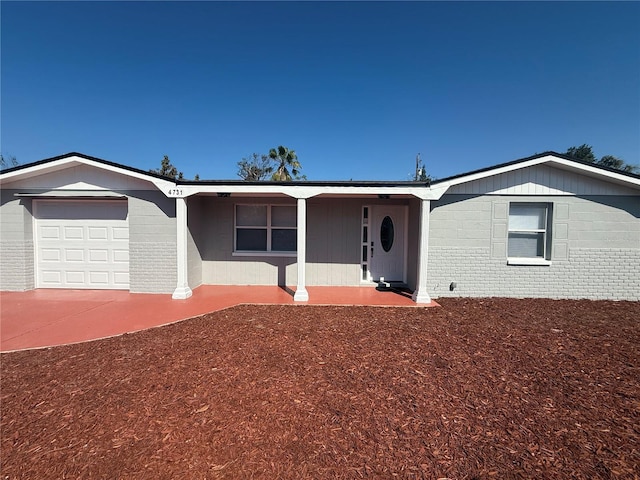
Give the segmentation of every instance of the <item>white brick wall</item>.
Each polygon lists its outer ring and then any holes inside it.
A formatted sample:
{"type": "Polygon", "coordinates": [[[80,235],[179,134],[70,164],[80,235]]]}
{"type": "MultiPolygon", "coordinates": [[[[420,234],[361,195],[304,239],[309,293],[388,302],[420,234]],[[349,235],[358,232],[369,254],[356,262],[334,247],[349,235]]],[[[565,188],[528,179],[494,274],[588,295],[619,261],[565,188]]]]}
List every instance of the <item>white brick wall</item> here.
{"type": "Polygon", "coordinates": [[[130,242],[130,258],[134,259],[137,266],[135,270],[130,272],[130,291],[133,293],[172,293],[177,285],[177,273],[176,246],[175,242],[130,242]]]}
{"type": "Polygon", "coordinates": [[[570,248],[568,260],[554,260],[550,266],[525,266],[507,265],[506,259],[491,258],[489,248],[431,247],[429,254],[428,279],[430,294],[434,297],[494,297],[499,296],[514,297],[578,298],[624,300],[640,301],[640,249],[600,248],[585,249],[581,248],[570,248]],[[451,282],[456,282],[457,286],[453,291],[448,290],[451,282]]]}
{"type": "Polygon", "coordinates": [[[129,242],[130,256],[130,292],[135,293],[171,293],[175,290],[177,283],[177,266],[175,200],[166,198],[161,192],[135,191],[130,193],[129,200],[129,220],[130,238],[129,242]]]}
{"type": "Polygon", "coordinates": [[[0,242],[0,290],[19,291],[30,290],[34,288],[34,248],[33,241],[14,241],[4,240],[0,242]]]}

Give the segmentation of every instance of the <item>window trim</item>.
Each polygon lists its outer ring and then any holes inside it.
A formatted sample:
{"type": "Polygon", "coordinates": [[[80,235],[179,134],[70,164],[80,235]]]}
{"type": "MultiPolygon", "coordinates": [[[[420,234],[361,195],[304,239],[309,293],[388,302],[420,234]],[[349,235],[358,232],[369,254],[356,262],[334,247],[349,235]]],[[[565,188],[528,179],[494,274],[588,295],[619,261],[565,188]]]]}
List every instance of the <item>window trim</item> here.
{"type": "Polygon", "coordinates": [[[552,264],[551,257],[552,243],[552,237],[551,230],[552,222],[553,204],[550,202],[537,202],[525,201],[521,202],[516,201],[509,202],[507,228],[507,265],[514,265],[548,266],[552,264]],[[509,256],[509,247],[510,235],[513,233],[543,233],[543,255],[532,257],[513,257],[509,256]],[[544,206],[544,228],[532,229],[511,229],[511,209],[512,205],[538,207],[544,206]]]}
{"type": "Polygon", "coordinates": [[[272,244],[272,230],[292,230],[297,231],[297,209],[296,205],[275,203],[274,204],[264,203],[236,203],[234,206],[234,227],[233,231],[234,235],[232,256],[278,257],[297,257],[297,250],[271,250],[272,244]],[[267,250],[239,250],[237,246],[237,233],[238,229],[264,229],[267,234],[267,250]],[[260,207],[265,206],[267,215],[266,225],[245,225],[239,226],[237,223],[237,210],[238,206],[260,207]],[[293,207],[296,211],[296,226],[292,227],[288,226],[272,226],[272,207],[293,207]]]}

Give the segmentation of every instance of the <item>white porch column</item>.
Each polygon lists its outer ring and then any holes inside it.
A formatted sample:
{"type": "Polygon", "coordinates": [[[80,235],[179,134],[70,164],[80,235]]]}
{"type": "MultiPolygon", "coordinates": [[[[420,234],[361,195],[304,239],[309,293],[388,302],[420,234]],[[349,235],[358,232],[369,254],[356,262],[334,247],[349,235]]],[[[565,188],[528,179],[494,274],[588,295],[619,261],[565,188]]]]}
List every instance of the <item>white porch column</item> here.
{"type": "Polygon", "coordinates": [[[174,299],[185,299],[192,296],[192,291],[188,284],[187,244],[188,229],[187,224],[187,207],[186,198],[176,198],[176,222],[177,238],[176,245],[177,267],[177,285],[172,297],[174,299]]]}
{"type": "Polygon", "coordinates": [[[309,295],[306,289],[306,281],[305,277],[306,271],[306,198],[298,198],[297,201],[297,287],[294,296],[294,301],[309,301],[309,295]]]}
{"type": "Polygon", "coordinates": [[[429,226],[430,216],[430,200],[422,200],[420,206],[418,260],[417,279],[416,289],[413,294],[411,299],[417,303],[430,303],[431,299],[428,293],[427,281],[428,249],[429,226]]]}

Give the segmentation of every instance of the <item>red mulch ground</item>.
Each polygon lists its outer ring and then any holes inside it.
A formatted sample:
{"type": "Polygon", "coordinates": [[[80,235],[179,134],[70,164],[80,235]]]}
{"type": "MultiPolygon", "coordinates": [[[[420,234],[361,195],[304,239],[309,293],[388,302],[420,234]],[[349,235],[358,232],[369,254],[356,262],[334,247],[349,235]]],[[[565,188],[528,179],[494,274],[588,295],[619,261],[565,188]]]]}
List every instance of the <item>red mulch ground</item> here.
{"type": "Polygon", "coordinates": [[[640,303],[493,299],[442,299],[442,308],[313,307],[309,306],[242,306],[149,331],[77,345],[1,355],[1,471],[3,479],[159,479],[440,478],[463,479],[516,478],[640,478],[640,303]]]}

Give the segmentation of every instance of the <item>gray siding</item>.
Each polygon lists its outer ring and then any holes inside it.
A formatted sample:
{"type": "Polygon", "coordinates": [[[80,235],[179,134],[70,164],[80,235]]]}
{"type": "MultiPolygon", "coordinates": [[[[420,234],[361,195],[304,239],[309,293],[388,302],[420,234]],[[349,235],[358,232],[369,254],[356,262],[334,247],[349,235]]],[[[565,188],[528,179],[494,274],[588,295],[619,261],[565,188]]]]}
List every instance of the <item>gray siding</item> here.
{"type": "Polygon", "coordinates": [[[308,285],[335,286],[355,286],[361,283],[361,250],[362,206],[368,204],[360,199],[312,199],[308,200],[307,237],[307,263],[306,272],[308,285]]]}
{"type": "Polygon", "coordinates": [[[225,198],[203,196],[200,198],[201,228],[192,232],[195,246],[201,255],[202,261],[202,284],[239,285],[286,285],[291,286],[297,283],[296,257],[256,256],[233,256],[234,242],[234,204],[239,203],[247,203],[296,204],[295,199],[277,198],[258,199],[237,197],[225,198]]]}
{"type": "Polygon", "coordinates": [[[485,296],[614,299],[640,300],[640,196],[591,196],[587,197],[551,196],[494,196],[446,195],[432,206],[428,271],[429,292],[433,297],[454,296],[472,297],[485,296]],[[548,202],[553,204],[551,266],[527,266],[507,265],[506,255],[508,208],[510,201],[548,202]],[[453,291],[448,290],[451,282],[456,282],[457,288],[453,291]]]}
{"type": "Polygon", "coordinates": [[[195,239],[201,235],[203,223],[206,222],[206,217],[203,211],[202,199],[197,197],[188,198],[187,207],[188,227],[187,250],[188,278],[188,283],[190,288],[194,289],[202,284],[202,258],[195,239]]]}
{"type": "Polygon", "coordinates": [[[35,288],[35,279],[33,231],[33,221],[31,213],[32,203],[31,199],[18,199],[13,196],[18,190],[1,189],[0,195],[0,290],[23,291],[35,288]]]}
{"type": "MultiPolygon", "coordinates": [[[[202,284],[272,285],[295,286],[297,282],[297,260],[295,256],[286,257],[270,256],[234,256],[234,204],[241,203],[297,204],[294,198],[243,198],[239,197],[223,198],[201,196],[199,202],[200,227],[192,230],[195,247],[202,257],[202,284]]],[[[376,202],[364,199],[312,198],[307,201],[307,242],[306,285],[361,286],[360,244],[362,207],[376,202]]],[[[391,202],[395,204],[406,204],[406,202],[391,202]]]]}
{"type": "Polygon", "coordinates": [[[593,178],[578,172],[565,170],[547,165],[536,165],[525,168],[520,168],[506,173],[494,175],[480,179],[466,182],[452,187],[446,194],[465,194],[524,195],[633,195],[637,193],[630,188],[624,187],[600,178],[593,178]]]}
{"type": "Polygon", "coordinates": [[[419,244],[419,232],[420,208],[421,200],[415,199],[416,198],[409,200],[408,250],[407,275],[407,287],[413,290],[417,287],[418,254],[419,244]]]}
{"type": "Polygon", "coordinates": [[[172,293],[175,289],[177,282],[176,238],[176,216],[175,199],[166,198],[161,191],[135,191],[129,193],[129,203],[130,291],[136,293],[172,293]]]}

